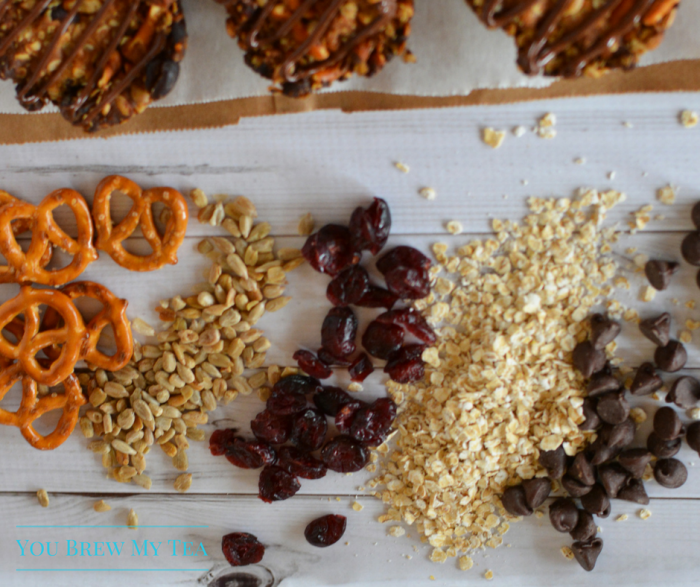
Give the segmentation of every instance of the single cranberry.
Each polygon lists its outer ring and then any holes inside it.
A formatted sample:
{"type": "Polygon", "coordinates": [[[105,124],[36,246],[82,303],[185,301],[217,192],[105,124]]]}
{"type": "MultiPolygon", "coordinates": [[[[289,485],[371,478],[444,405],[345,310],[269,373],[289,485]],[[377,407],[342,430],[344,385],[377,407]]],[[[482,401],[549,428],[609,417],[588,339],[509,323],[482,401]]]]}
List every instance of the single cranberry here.
{"type": "Polygon", "coordinates": [[[326,295],[330,302],[335,306],[344,306],[357,304],[363,297],[370,287],[369,280],[369,275],[365,268],[358,264],[345,269],[336,276],[328,285],[326,295]]]}
{"type": "Polygon", "coordinates": [[[385,276],[388,289],[402,299],[421,299],[427,296],[430,292],[430,281],[428,271],[421,268],[417,269],[401,266],[387,272],[385,276]]]}
{"type": "Polygon", "coordinates": [[[330,224],[323,227],[316,233],[308,237],[306,242],[302,249],[303,256],[316,271],[334,276],[346,267],[359,261],[361,254],[353,250],[349,228],[339,225],[330,224]]]}
{"type": "Polygon", "coordinates": [[[260,474],[259,483],[259,498],[268,503],[285,500],[294,496],[300,490],[300,484],[296,476],[275,465],[269,465],[264,468],[260,474]]]}
{"type": "Polygon", "coordinates": [[[390,233],[392,221],[389,206],[383,199],[375,198],[373,202],[366,210],[359,206],[353,213],[349,225],[354,250],[368,250],[374,255],[378,254],[387,242],[390,233]]]}
{"type": "Polygon", "coordinates": [[[373,356],[380,359],[387,360],[394,353],[400,349],[404,339],[405,334],[403,328],[396,325],[381,323],[375,320],[369,324],[362,338],[362,342],[363,346],[368,353],[373,356]]]}
{"type": "Polygon", "coordinates": [[[293,475],[306,479],[319,479],[323,477],[327,474],[327,467],[323,462],[317,459],[309,453],[292,446],[286,446],[279,449],[278,454],[278,461],[277,465],[293,475]]]}
{"type": "Polygon", "coordinates": [[[356,346],[355,342],[358,326],[358,321],[355,315],[351,309],[346,307],[335,307],[330,310],[323,323],[321,335],[322,345],[325,349],[333,355],[339,357],[347,357],[355,352],[356,346]]]}
{"type": "Polygon", "coordinates": [[[308,524],[304,532],[305,538],[311,545],[319,547],[326,547],[334,544],[340,540],[346,529],[346,517],[339,515],[334,515],[330,514],[314,520],[308,524]]]}
{"type": "Polygon", "coordinates": [[[233,566],[243,566],[260,563],[265,553],[265,548],[254,535],[247,533],[240,532],[226,535],[222,538],[222,552],[229,563],[233,566]]]}
{"type": "Polygon", "coordinates": [[[394,294],[383,288],[372,285],[371,284],[368,289],[359,301],[355,305],[362,307],[375,308],[383,308],[390,310],[397,302],[399,298],[394,294]]]}
{"type": "Polygon", "coordinates": [[[374,370],[374,366],[366,353],[361,353],[353,362],[350,366],[348,371],[352,381],[357,382],[363,382],[374,370]]]}
{"type": "Polygon", "coordinates": [[[426,345],[406,345],[390,357],[384,369],[391,379],[398,383],[407,383],[417,381],[423,378],[425,372],[424,363],[422,359],[422,354],[426,347],[426,345]]]}
{"type": "Polygon", "coordinates": [[[258,414],[251,422],[251,430],[257,439],[273,445],[277,445],[284,444],[289,438],[291,430],[291,419],[287,416],[281,416],[274,414],[268,410],[264,410],[258,414]]]}
{"type": "Polygon", "coordinates": [[[329,366],[322,361],[313,353],[307,350],[297,350],[293,355],[293,359],[297,362],[300,368],[305,372],[318,379],[324,379],[328,378],[332,375],[332,371],[329,366]]]}
{"type": "Polygon", "coordinates": [[[265,442],[247,441],[241,438],[236,438],[232,446],[225,456],[230,463],[237,467],[245,469],[256,469],[276,462],[276,454],[273,448],[265,442]]]}
{"type": "Polygon", "coordinates": [[[275,415],[282,416],[289,416],[297,413],[305,409],[307,405],[306,395],[298,393],[287,393],[275,391],[273,387],[271,394],[266,403],[267,410],[275,415]]]}
{"type": "Polygon", "coordinates": [[[341,388],[332,386],[327,386],[313,396],[313,401],[319,410],[328,416],[335,417],[341,407],[353,401],[353,398],[341,388]]]}
{"type": "Polygon", "coordinates": [[[213,456],[222,456],[231,448],[236,437],[236,429],[218,429],[213,432],[210,438],[210,451],[213,456]]]}
{"type": "Polygon", "coordinates": [[[366,406],[364,402],[357,400],[352,400],[341,407],[340,408],[335,417],[335,424],[338,430],[342,433],[348,432],[351,427],[353,419],[357,411],[366,406]]]}
{"type": "Polygon", "coordinates": [[[352,421],[350,432],[351,436],[369,446],[379,446],[386,438],[396,417],[397,411],[396,404],[389,398],[380,398],[367,407],[362,408],[356,412],[352,421]]]}
{"type": "Polygon", "coordinates": [[[273,387],[273,392],[294,393],[307,395],[319,391],[322,387],[319,381],[315,378],[302,375],[290,375],[279,380],[273,387]]]}
{"type": "Polygon", "coordinates": [[[402,309],[389,311],[377,316],[376,321],[386,323],[404,326],[409,332],[427,344],[433,344],[437,341],[437,337],[435,333],[421,313],[413,308],[404,308],[402,309]]]}
{"type": "Polygon", "coordinates": [[[360,471],[369,461],[369,451],[360,443],[354,439],[348,436],[338,436],[326,444],[321,452],[321,458],[328,468],[336,472],[345,473],[360,471]]]}
{"type": "Polygon", "coordinates": [[[290,437],[291,442],[300,448],[304,450],[312,451],[320,449],[324,442],[328,428],[326,417],[320,410],[313,408],[309,408],[295,415],[292,420],[292,431],[290,437]]]}
{"type": "Polygon", "coordinates": [[[411,268],[428,270],[432,264],[429,258],[415,248],[407,246],[399,246],[386,253],[382,258],[378,260],[376,266],[379,272],[385,275],[394,268],[402,266],[411,268]]]}
{"type": "Polygon", "coordinates": [[[322,346],[317,353],[319,359],[324,363],[329,366],[345,367],[349,367],[352,362],[349,358],[341,357],[337,357],[324,348],[322,346]]]}

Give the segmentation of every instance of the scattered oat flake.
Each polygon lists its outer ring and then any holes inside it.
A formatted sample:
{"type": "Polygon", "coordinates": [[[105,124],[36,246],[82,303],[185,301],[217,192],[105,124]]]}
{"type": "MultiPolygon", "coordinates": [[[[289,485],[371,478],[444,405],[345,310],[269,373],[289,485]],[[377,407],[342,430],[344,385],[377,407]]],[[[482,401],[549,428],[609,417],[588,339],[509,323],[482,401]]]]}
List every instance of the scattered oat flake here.
{"type": "Polygon", "coordinates": [[[355,392],[362,392],[364,388],[363,389],[363,385],[357,382],[351,382],[348,386],[348,391],[355,392]]]}
{"type": "Polygon", "coordinates": [[[686,302],[685,305],[688,309],[693,309],[696,307],[696,303],[695,300],[690,300],[686,302]]]}
{"type": "Polygon", "coordinates": [[[108,504],[103,500],[98,500],[100,501],[95,502],[93,506],[94,511],[102,513],[102,512],[106,512],[111,510],[111,506],[108,504]]]}
{"type": "Polygon", "coordinates": [[[642,520],[646,520],[652,516],[652,512],[648,509],[645,508],[641,509],[637,512],[638,517],[642,519],[642,520]]]}
{"type": "Polygon", "coordinates": [[[569,560],[573,560],[574,558],[574,554],[572,550],[569,546],[565,546],[561,547],[560,551],[565,558],[569,560]]]}
{"type": "Polygon", "coordinates": [[[484,575],[484,578],[487,580],[491,580],[494,578],[494,574],[492,570],[487,570],[484,575]]]}
{"type": "Polygon", "coordinates": [[[633,123],[626,121],[625,121],[621,124],[627,128],[632,128],[634,127],[633,123]]]}
{"type": "Polygon", "coordinates": [[[613,180],[614,180],[616,176],[616,172],[613,170],[614,171],[610,171],[607,175],[608,179],[613,180]]]}
{"type": "Polygon", "coordinates": [[[660,189],[657,192],[657,198],[662,204],[669,205],[673,205],[675,201],[678,188],[675,187],[670,184],[660,189]]]}
{"type": "Polygon", "coordinates": [[[649,302],[653,300],[656,294],[656,289],[651,286],[646,286],[642,288],[640,296],[641,301],[645,302],[649,302]]]}
{"type": "Polygon", "coordinates": [[[586,163],[586,159],[583,157],[579,157],[575,159],[574,158],[574,163],[578,165],[583,165],[586,163]]]}
{"type": "Polygon", "coordinates": [[[694,420],[699,420],[700,418],[700,407],[696,407],[689,410],[688,411],[688,417],[694,420]]]}
{"type": "Polygon", "coordinates": [[[527,131],[526,127],[522,125],[518,125],[512,129],[512,134],[517,138],[519,138],[525,135],[527,131]]]}
{"type": "Polygon", "coordinates": [[[363,505],[356,501],[352,503],[352,509],[357,512],[362,511],[364,507],[363,505]]]}
{"type": "Polygon", "coordinates": [[[496,130],[490,127],[487,127],[482,130],[482,138],[483,142],[495,149],[499,148],[502,144],[505,139],[506,134],[505,131],[500,130],[496,130]]]}
{"type": "Polygon", "coordinates": [[[402,536],[406,533],[404,528],[400,526],[391,526],[388,531],[388,534],[394,537],[398,537],[402,536]]]}
{"type": "Polygon", "coordinates": [[[427,200],[431,201],[435,199],[437,195],[436,191],[434,188],[430,187],[424,187],[419,190],[419,195],[427,200]]]}
{"type": "Polygon", "coordinates": [[[394,165],[400,171],[406,174],[410,172],[410,167],[404,163],[396,161],[394,165]]]}
{"type": "Polygon", "coordinates": [[[556,137],[557,132],[554,128],[550,127],[538,127],[537,133],[540,138],[547,139],[552,139],[556,137]]]}
{"type": "Polygon", "coordinates": [[[138,516],[135,511],[134,509],[130,509],[130,510],[127,517],[127,526],[131,529],[137,529],[138,525],[138,516]]]}
{"type": "Polygon", "coordinates": [[[541,117],[538,123],[540,127],[546,128],[551,127],[555,125],[557,121],[556,115],[550,112],[541,117]]]}
{"type": "Polygon", "coordinates": [[[650,258],[645,254],[638,254],[633,257],[633,261],[635,265],[639,268],[643,269],[650,258]]]}
{"type": "Polygon", "coordinates": [[[37,491],[37,495],[38,501],[41,506],[45,508],[49,506],[49,497],[47,492],[45,489],[41,489],[37,491]]]}
{"type": "Polygon", "coordinates": [[[471,569],[474,565],[473,559],[469,556],[464,555],[466,556],[463,556],[459,557],[458,562],[459,568],[464,571],[467,570],[471,569]]]}
{"type": "Polygon", "coordinates": [[[451,234],[455,235],[463,233],[463,228],[462,224],[458,221],[452,220],[454,221],[449,221],[446,225],[446,230],[451,234]]]}
{"type": "Polygon", "coordinates": [[[636,424],[640,424],[646,421],[648,417],[646,412],[643,408],[639,407],[635,407],[630,410],[630,417],[636,424]]]}
{"type": "Polygon", "coordinates": [[[315,223],[312,215],[310,212],[303,215],[300,219],[298,225],[298,234],[302,236],[307,236],[313,233],[315,223]]]}
{"type": "Polygon", "coordinates": [[[687,330],[683,330],[682,332],[681,330],[679,337],[680,341],[686,344],[688,344],[692,342],[692,334],[691,332],[687,330]]]}
{"type": "Polygon", "coordinates": [[[700,120],[700,118],[696,112],[689,110],[683,110],[680,115],[680,121],[682,125],[686,128],[692,128],[696,126],[700,120]]]}
{"type": "Polygon", "coordinates": [[[615,519],[616,522],[622,522],[628,520],[628,515],[626,514],[622,514],[618,516],[615,519]]]}

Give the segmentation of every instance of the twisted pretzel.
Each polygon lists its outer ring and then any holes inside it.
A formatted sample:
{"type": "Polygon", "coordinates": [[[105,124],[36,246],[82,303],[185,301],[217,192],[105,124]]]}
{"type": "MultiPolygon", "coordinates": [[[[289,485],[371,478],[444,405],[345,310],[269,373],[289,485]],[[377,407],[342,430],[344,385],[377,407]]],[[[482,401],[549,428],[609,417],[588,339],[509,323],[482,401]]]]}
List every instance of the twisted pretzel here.
{"type": "MultiPolygon", "coordinates": [[[[97,300],[103,304],[102,310],[86,325],[86,335],[81,344],[80,357],[100,368],[110,371],[116,371],[126,366],[133,353],[133,339],[129,321],[126,316],[127,301],[116,297],[110,290],[99,284],[87,281],[71,282],[59,290],[73,300],[82,297],[89,297],[97,300]],[[117,350],[111,357],[97,350],[97,345],[103,330],[110,323],[114,333],[117,350]]],[[[41,331],[58,328],[61,321],[61,317],[54,307],[48,307],[44,315],[41,325],[41,331]]],[[[55,360],[59,356],[60,348],[57,344],[44,348],[44,353],[50,358],[55,360]]]]}
{"type": "Polygon", "coordinates": [[[93,215],[97,232],[96,248],[106,252],[121,266],[133,271],[152,271],[165,265],[177,263],[177,250],[184,240],[188,216],[187,205],[182,195],[174,189],[165,187],[155,188],[144,191],[134,182],[122,176],[108,176],[98,185],[93,202],[93,215]],[[134,203],[128,214],[118,225],[114,226],[111,218],[110,207],[111,196],[116,191],[120,191],[129,197],[134,203]],[[140,256],[129,253],[122,247],[122,242],[129,237],[139,225],[146,240],[154,251],[150,255],[140,256]],[[161,202],[169,208],[172,213],[166,225],[165,233],[161,236],[154,224],[152,207],[155,202],[161,202]]]}

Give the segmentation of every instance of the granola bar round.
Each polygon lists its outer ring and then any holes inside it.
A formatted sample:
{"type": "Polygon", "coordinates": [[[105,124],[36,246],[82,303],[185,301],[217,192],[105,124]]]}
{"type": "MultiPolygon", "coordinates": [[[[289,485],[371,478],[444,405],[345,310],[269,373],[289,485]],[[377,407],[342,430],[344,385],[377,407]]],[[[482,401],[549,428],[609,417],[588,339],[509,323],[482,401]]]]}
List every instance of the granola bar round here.
{"type": "Polygon", "coordinates": [[[0,0],[0,79],[11,79],[16,83],[17,99],[24,108],[31,111],[41,110],[48,102],[54,103],[69,122],[90,131],[122,123],[171,91],[179,75],[179,63],[184,56],[187,42],[185,22],[178,0],[0,0]]]}
{"type": "Polygon", "coordinates": [[[239,46],[246,51],[245,61],[252,69],[275,84],[272,89],[292,97],[303,97],[338,80],[344,80],[355,74],[369,77],[377,73],[395,54],[410,57],[406,44],[410,31],[410,22],[414,13],[413,0],[266,0],[216,0],[226,7],[228,13],[227,30],[230,36],[238,39],[239,46]]]}
{"type": "Polygon", "coordinates": [[[597,77],[614,68],[630,69],[634,67],[642,54],[657,47],[663,39],[664,31],[672,25],[680,0],[465,0],[489,28],[502,28],[515,39],[518,50],[518,65],[523,72],[532,75],[542,73],[553,76],[576,77],[582,75],[597,77]]]}

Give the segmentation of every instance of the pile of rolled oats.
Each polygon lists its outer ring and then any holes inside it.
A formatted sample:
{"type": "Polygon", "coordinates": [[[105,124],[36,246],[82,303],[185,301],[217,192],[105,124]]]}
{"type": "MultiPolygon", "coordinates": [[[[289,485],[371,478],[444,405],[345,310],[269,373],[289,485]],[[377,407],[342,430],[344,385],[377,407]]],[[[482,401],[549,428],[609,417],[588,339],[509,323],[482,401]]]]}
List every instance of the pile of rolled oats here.
{"type": "MultiPolygon", "coordinates": [[[[529,199],[530,213],[522,224],[493,220],[494,237],[464,245],[449,257],[447,244],[434,244],[433,292],[415,305],[438,327],[439,343],[425,351],[426,375],[422,382],[404,385],[388,382],[388,390],[400,407],[393,450],[381,446],[379,452],[389,453],[382,474],[370,484],[390,509],[379,521],[403,521],[416,527],[423,540],[434,547],[430,559],[438,563],[481,547],[499,547],[512,519],[501,506],[500,496],[506,486],[546,473],[537,463],[539,452],[564,446],[568,455],[575,455],[590,439],[591,432],[581,432],[584,380],[571,364],[571,350],[588,335],[585,320],[594,306],[610,295],[617,264],[607,255],[618,236],[613,227],[601,228],[607,211],[625,198],[622,193],[581,190],[575,199],[529,199]]],[[[460,557],[459,568],[471,568],[469,556],[460,557]]]]}
{"type": "Polygon", "coordinates": [[[139,318],[133,321],[133,329],[146,336],[155,337],[157,343],[141,345],[135,342],[132,362],[117,372],[96,371],[80,374],[80,380],[89,397],[89,408],[79,423],[85,437],[92,439],[88,448],[102,455],[102,464],[116,481],[135,483],[149,490],[152,480],[145,474],[147,454],[155,444],[172,459],[173,466],[183,473],[174,480],[175,490],[186,492],[192,483],[187,454],[190,440],[203,441],[206,434],[197,426],[208,423],[208,412],[215,410],[218,402],[229,403],[239,394],[247,395],[256,390],[263,397],[267,392],[266,384],[275,382],[282,374],[277,366],[260,371],[271,343],[255,325],[265,313],[281,310],[291,299],[284,295],[287,273],[304,263],[300,250],[283,248],[275,252],[268,222],[254,223],[258,213],[251,201],[241,195],[230,202],[218,196],[212,204],[201,190],[194,190],[190,196],[200,209],[199,221],[226,228],[233,238],[213,237],[202,240],[196,248],[213,262],[206,270],[206,282],[199,284],[192,295],[161,301],[158,310],[161,319],[169,327],[157,333],[139,318]],[[246,377],[246,369],[259,371],[246,377]]]}

